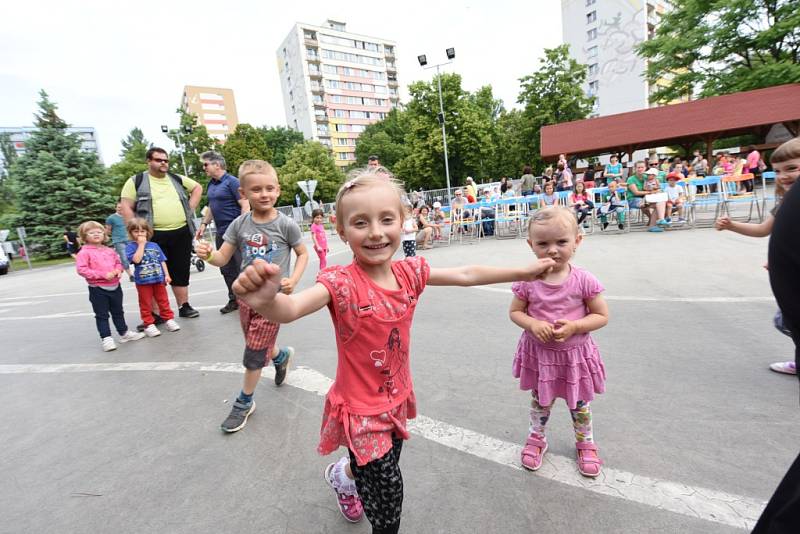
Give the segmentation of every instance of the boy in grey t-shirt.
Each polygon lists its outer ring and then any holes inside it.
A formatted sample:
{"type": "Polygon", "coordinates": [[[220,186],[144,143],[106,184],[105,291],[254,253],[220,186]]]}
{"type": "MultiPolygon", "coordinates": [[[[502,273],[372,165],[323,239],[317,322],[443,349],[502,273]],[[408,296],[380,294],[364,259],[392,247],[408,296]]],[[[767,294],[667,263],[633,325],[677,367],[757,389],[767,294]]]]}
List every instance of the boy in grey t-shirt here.
{"type": "MultiPolygon", "coordinates": [[[[259,160],[252,160],[244,162],[239,170],[240,192],[250,203],[251,211],[236,218],[228,227],[223,237],[223,245],[215,252],[210,243],[200,242],[196,247],[197,254],[213,265],[220,267],[226,265],[237,249],[241,252],[243,270],[256,259],[279,265],[282,273],[281,290],[285,293],[291,293],[302,275],[308,262],[308,253],[302,241],[302,234],[296,223],[276,210],[274,206],[281,193],[276,172],[269,163],[259,160]],[[297,257],[294,270],[290,275],[290,259],[292,249],[297,257]]],[[[221,429],[226,432],[235,432],[244,427],[249,416],[256,409],[253,397],[262,369],[272,360],[275,366],[275,385],[282,385],[294,350],[291,346],[278,349],[276,341],[280,325],[269,321],[239,300],[239,313],[245,340],[243,364],[246,368],[243,387],[221,429]]]]}

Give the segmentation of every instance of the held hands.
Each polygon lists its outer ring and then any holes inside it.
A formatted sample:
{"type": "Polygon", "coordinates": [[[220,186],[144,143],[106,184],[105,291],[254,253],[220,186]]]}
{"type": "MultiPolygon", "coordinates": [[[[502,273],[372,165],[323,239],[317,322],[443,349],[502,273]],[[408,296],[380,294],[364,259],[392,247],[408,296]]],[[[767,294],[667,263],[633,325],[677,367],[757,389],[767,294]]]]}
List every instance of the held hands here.
{"type": "Polygon", "coordinates": [[[577,332],[577,324],[573,321],[563,319],[559,319],[555,321],[553,333],[553,338],[558,342],[564,342],[577,332]]]}
{"type": "Polygon", "coordinates": [[[195,246],[195,251],[198,256],[207,261],[208,261],[213,251],[211,244],[207,241],[199,240],[195,246]]]}
{"type": "Polygon", "coordinates": [[[277,294],[282,288],[282,283],[280,267],[257,258],[241,273],[232,286],[235,293],[250,306],[254,308],[271,305],[277,294]]]}
{"type": "Polygon", "coordinates": [[[541,258],[534,263],[529,265],[526,269],[526,276],[522,279],[529,281],[542,278],[550,272],[557,263],[551,258],[541,258]]]}
{"type": "Polygon", "coordinates": [[[719,218],[715,222],[715,229],[719,231],[726,230],[730,230],[732,227],[732,222],[730,217],[724,216],[719,218]]]}

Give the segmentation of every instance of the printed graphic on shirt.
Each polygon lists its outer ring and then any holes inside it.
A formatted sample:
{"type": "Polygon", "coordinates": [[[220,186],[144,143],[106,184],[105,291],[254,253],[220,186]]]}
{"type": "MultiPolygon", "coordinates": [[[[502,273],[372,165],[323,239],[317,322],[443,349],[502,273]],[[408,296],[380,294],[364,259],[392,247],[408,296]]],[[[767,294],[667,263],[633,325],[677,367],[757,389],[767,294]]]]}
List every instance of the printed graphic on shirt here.
{"type": "Polygon", "coordinates": [[[388,400],[398,393],[396,379],[405,390],[409,387],[408,372],[408,351],[403,349],[400,333],[398,328],[393,328],[391,332],[386,345],[380,349],[370,351],[370,356],[374,363],[376,370],[382,375],[384,380],[382,385],[378,389],[378,393],[385,393],[388,400]]]}
{"type": "Polygon", "coordinates": [[[244,265],[250,265],[256,259],[261,259],[271,264],[273,255],[278,250],[277,243],[271,242],[268,235],[261,232],[252,234],[246,238],[242,246],[242,256],[244,265]]]}

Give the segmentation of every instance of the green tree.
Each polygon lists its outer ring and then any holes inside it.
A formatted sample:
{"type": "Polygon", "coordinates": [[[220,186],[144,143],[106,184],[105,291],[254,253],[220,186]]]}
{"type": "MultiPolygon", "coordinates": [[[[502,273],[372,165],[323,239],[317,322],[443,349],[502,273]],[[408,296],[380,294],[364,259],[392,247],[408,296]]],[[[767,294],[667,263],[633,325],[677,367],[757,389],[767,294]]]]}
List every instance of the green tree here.
{"type": "Polygon", "coordinates": [[[587,76],[587,68],[569,56],[568,45],[562,45],[553,49],[545,49],[545,57],[540,59],[540,65],[537,71],[520,79],[521,87],[517,102],[523,105],[522,118],[522,141],[530,150],[530,163],[538,168],[542,166],[541,158],[540,129],[547,125],[583,119],[590,115],[594,99],[585,95],[582,88],[587,76]]]}
{"type": "Polygon", "coordinates": [[[297,182],[303,180],[317,180],[317,186],[314,196],[315,200],[326,202],[332,202],[344,180],[344,174],[336,166],[330,151],[323,145],[317,142],[308,141],[295,145],[290,151],[285,163],[278,172],[281,189],[280,205],[294,204],[295,196],[299,191],[297,182]]]}
{"type": "Polygon", "coordinates": [[[121,190],[128,178],[134,175],[147,170],[146,153],[150,146],[141,129],[136,127],[131,130],[126,138],[121,141],[122,149],[120,153],[120,161],[113,164],[108,168],[108,173],[114,185],[113,192],[115,196],[119,196],[121,190]]]}
{"type": "Polygon", "coordinates": [[[533,153],[532,149],[526,142],[524,134],[525,130],[525,119],[521,110],[502,111],[496,122],[493,143],[496,148],[495,161],[495,176],[520,177],[523,166],[529,164],[538,159],[538,154],[533,153]]]}
{"type": "Polygon", "coordinates": [[[13,207],[13,192],[9,178],[9,170],[17,158],[17,153],[8,133],[0,133],[0,153],[2,156],[2,165],[0,168],[0,215],[5,213],[13,207]]]}
{"type": "Polygon", "coordinates": [[[396,164],[408,155],[408,149],[404,142],[406,127],[404,123],[407,118],[407,114],[396,108],[387,114],[384,119],[368,126],[358,137],[356,147],[357,165],[363,166],[368,163],[368,157],[373,154],[379,157],[382,165],[392,170],[396,164]]]}
{"type": "Polygon", "coordinates": [[[167,135],[175,143],[176,149],[170,153],[170,171],[177,174],[184,175],[183,163],[185,161],[187,176],[202,184],[204,191],[202,206],[206,203],[205,195],[208,178],[203,170],[201,157],[202,153],[212,150],[219,151],[219,143],[209,135],[205,126],[199,124],[196,115],[188,113],[178,107],[176,111],[180,119],[178,130],[171,130],[167,135]],[[182,160],[179,148],[182,143],[184,160],[182,160]]]}
{"type": "Polygon", "coordinates": [[[114,209],[113,184],[94,153],[82,152],[79,137],[66,131],[67,125],[57,114],[57,107],[42,90],[34,123],[37,129],[26,143],[26,152],[12,165],[10,172],[14,185],[18,210],[17,225],[25,226],[29,236],[29,242],[41,247],[40,252],[49,258],[64,253],[62,234],[65,226],[75,228],[82,222],[88,220],[103,221],[114,209]]]}
{"type": "Polygon", "coordinates": [[[281,168],[286,162],[288,154],[295,145],[302,144],[304,140],[303,134],[295,130],[283,127],[264,127],[259,128],[271,153],[271,158],[270,163],[276,168],[281,168]]]}
{"type": "Polygon", "coordinates": [[[656,102],[667,103],[689,95],[704,97],[726,94],[800,81],[800,2],[792,0],[674,0],[671,7],[664,15],[653,38],[640,44],[637,51],[648,62],[646,77],[657,89],[650,95],[656,102]]]}
{"type": "Polygon", "coordinates": [[[267,144],[260,130],[246,123],[239,123],[233,133],[229,136],[221,147],[221,152],[225,158],[228,169],[231,174],[238,174],[238,169],[242,162],[252,159],[259,159],[271,161],[272,157],[272,153],[267,144]]]}

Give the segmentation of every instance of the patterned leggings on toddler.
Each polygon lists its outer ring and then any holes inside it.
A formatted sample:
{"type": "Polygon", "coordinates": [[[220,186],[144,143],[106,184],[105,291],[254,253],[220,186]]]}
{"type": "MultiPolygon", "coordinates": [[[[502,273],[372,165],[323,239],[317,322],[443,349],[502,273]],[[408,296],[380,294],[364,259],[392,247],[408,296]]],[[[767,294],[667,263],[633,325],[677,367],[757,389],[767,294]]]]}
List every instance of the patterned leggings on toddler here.
{"type": "MultiPolygon", "coordinates": [[[[592,429],[592,414],[589,402],[581,401],[577,401],[575,410],[570,409],[570,413],[576,438],[576,442],[593,442],[592,429]]],[[[536,392],[532,390],[532,399],[530,415],[531,426],[530,427],[530,434],[537,439],[545,441],[545,428],[550,416],[552,405],[548,406],[541,406],[538,401],[538,397],[536,392]]]]}
{"type": "Polygon", "coordinates": [[[392,436],[392,449],[381,458],[371,461],[363,466],[358,466],[354,454],[350,451],[350,466],[354,476],[357,490],[363,506],[365,514],[371,525],[373,534],[396,534],[399,530],[403,496],[403,480],[399,465],[399,459],[402,449],[403,440],[398,437],[392,436]]]}

